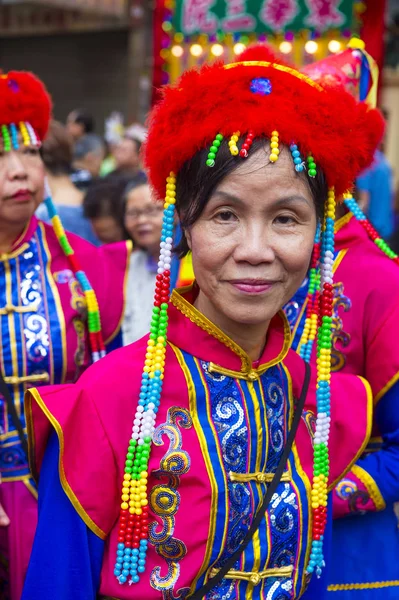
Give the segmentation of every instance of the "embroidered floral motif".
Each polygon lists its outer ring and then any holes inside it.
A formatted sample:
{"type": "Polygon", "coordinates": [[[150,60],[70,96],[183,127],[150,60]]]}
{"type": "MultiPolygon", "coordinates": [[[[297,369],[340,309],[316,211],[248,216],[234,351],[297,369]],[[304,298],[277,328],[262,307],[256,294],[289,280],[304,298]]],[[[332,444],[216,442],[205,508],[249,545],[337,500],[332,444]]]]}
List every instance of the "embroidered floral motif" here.
{"type": "Polygon", "coordinates": [[[158,555],[165,559],[167,566],[167,574],[161,575],[162,567],[158,566],[153,569],[150,578],[150,583],[153,588],[162,592],[163,600],[172,600],[176,598],[185,598],[190,588],[181,588],[174,597],[173,589],[180,575],[180,561],[188,553],[185,544],[180,540],[173,537],[175,525],[175,517],[180,505],[180,494],[178,490],[180,483],[180,477],[189,471],[191,463],[188,453],[182,449],[182,437],[180,428],[187,429],[192,428],[192,420],[188,410],[175,406],[168,409],[167,421],[156,428],[153,438],[154,444],[160,446],[164,444],[163,437],[166,436],[169,440],[169,448],[160,462],[160,468],[152,474],[160,480],[166,479],[165,483],[154,486],[150,495],[150,505],[153,512],[160,518],[160,522],[152,522],[149,527],[149,542],[153,544],[158,555]]]}
{"type": "Polygon", "coordinates": [[[343,322],[338,309],[343,308],[344,312],[348,312],[352,306],[351,301],[348,297],[344,295],[344,287],[343,283],[335,283],[333,286],[333,312],[332,335],[332,350],[331,354],[332,364],[332,371],[338,371],[344,368],[346,361],[346,355],[340,350],[348,347],[351,338],[349,334],[343,330],[343,322]]]}
{"type": "Polygon", "coordinates": [[[311,411],[304,411],[302,414],[302,418],[304,421],[308,430],[310,436],[312,440],[314,439],[316,427],[316,418],[315,414],[311,411]]]}
{"type": "Polygon", "coordinates": [[[355,513],[362,514],[366,512],[362,510],[362,506],[365,506],[370,499],[370,496],[366,490],[359,489],[356,483],[352,480],[348,478],[345,478],[337,484],[335,488],[335,492],[341,500],[347,501],[349,509],[351,513],[355,513]]]}

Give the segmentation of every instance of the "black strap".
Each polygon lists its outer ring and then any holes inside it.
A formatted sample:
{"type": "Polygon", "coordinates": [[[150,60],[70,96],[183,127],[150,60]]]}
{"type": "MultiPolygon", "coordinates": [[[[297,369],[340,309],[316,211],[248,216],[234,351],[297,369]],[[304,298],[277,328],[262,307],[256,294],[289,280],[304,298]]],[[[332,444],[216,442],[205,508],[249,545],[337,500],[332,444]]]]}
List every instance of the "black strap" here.
{"type": "Polygon", "coordinates": [[[258,529],[270,502],[279,484],[287,462],[295,437],[303,410],[309,386],[311,370],[308,363],[305,362],[305,374],[304,381],[299,400],[296,406],[291,428],[289,433],[285,447],[273,478],[268,488],[262,504],[255,517],[242,543],[218,572],[211,579],[189,598],[192,600],[199,600],[205,597],[215,586],[219,584],[228,572],[236,563],[240,558],[251,540],[253,536],[258,529]]]}
{"type": "Polygon", "coordinates": [[[28,459],[28,444],[23,429],[22,424],[17,414],[15,406],[7,385],[0,370],[0,393],[4,398],[7,405],[8,413],[17,432],[21,442],[23,451],[28,459]]]}

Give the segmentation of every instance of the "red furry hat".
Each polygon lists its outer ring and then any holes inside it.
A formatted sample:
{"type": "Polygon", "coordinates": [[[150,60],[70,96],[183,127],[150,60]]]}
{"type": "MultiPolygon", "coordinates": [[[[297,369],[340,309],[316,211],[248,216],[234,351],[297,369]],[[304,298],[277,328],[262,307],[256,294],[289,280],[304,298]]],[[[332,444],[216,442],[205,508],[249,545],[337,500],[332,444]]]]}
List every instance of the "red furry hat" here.
{"type": "Polygon", "coordinates": [[[342,88],[328,88],[314,82],[303,74],[290,67],[276,63],[254,61],[256,49],[252,49],[251,62],[240,62],[230,65],[224,65],[219,62],[186,72],[175,85],[165,88],[162,100],[150,115],[148,136],[144,154],[150,180],[159,198],[164,196],[166,178],[171,171],[178,172],[182,165],[198,151],[210,146],[218,133],[228,137],[238,131],[244,136],[250,129],[256,137],[263,136],[270,137],[273,130],[278,130],[280,142],[288,145],[296,143],[303,156],[312,155],[316,163],[325,173],[329,186],[334,186],[337,197],[350,189],[356,176],[372,162],[374,152],[383,134],[384,122],[380,113],[357,101],[342,88]],[[256,82],[261,83],[259,90],[256,82]]]}
{"type": "Polygon", "coordinates": [[[7,74],[0,74],[0,125],[4,125],[17,124],[21,122],[29,123],[33,128],[40,140],[44,139],[48,129],[52,107],[51,99],[42,82],[32,74],[28,72],[16,71],[11,71],[7,74]]]}

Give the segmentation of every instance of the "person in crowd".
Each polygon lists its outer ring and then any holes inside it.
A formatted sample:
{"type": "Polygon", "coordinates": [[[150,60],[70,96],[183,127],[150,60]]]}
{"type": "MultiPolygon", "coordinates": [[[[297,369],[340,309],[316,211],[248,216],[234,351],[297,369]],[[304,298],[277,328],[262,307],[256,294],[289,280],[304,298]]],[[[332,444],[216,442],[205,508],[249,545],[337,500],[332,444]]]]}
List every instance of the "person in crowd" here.
{"type": "Polygon", "coordinates": [[[95,122],[93,117],[87,110],[83,109],[75,109],[68,115],[66,123],[67,130],[74,140],[75,142],[86,135],[94,133],[95,129],[95,122]]]}
{"type": "Polygon", "coordinates": [[[23,600],[118,598],[147,600],[178,597],[294,600],[301,597],[310,580],[320,574],[329,558],[323,543],[327,517],[327,495],[352,464],[367,442],[371,397],[368,383],[353,374],[330,374],[332,327],[332,257],[334,246],[335,199],[348,189],[358,173],[370,163],[384,127],[380,114],[354,99],[344,90],[324,87],[292,68],[260,57],[247,61],[244,55],[237,64],[223,66],[220,62],[187,73],[163,94],[163,98],[152,114],[145,150],[145,163],[154,193],[163,205],[163,221],[150,335],[111,354],[86,372],[76,385],[27,392],[33,465],[40,478],[41,513],[23,600]],[[318,339],[320,358],[316,372],[290,348],[290,329],[281,309],[300,286],[308,270],[319,222],[323,223],[321,256],[323,265],[318,339]],[[178,252],[183,256],[191,249],[196,283],[170,295],[170,275],[175,209],[180,219],[183,233],[178,252]]]}
{"type": "Polygon", "coordinates": [[[135,176],[142,171],[140,151],[147,131],[142,127],[137,125],[131,127],[126,130],[121,140],[115,145],[113,153],[116,169],[112,172],[115,174],[127,177],[135,176]]]}
{"type": "Polygon", "coordinates": [[[105,155],[105,146],[103,140],[95,134],[87,134],[79,139],[75,144],[74,149],[73,164],[74,170],[71,176],[72,182],[81,190],[86,191],[94,179],[99,178],[102,162],[105,155]]]}
{"type": "MultiPolygon", "coordinates": [[[[332,531],[332,556],[324,587],[328,587],[330,600],[396,600],[399,596],[399,563],[391,557],[399,555],[399,529],[394,503],[399,501],[399,348],[396,335],[399,321],[399,260],[376,231],[350,193],[346,193],[343,207],[338,210],[335,228],[335,250],[333,258],[334,284],[332,291],[333,325],[331,352],[333,372],[354,373],[370,381],[373,397],[373,423],[370,441],[351,469],[334,487],[331,500],[334,519],[332,531]]],[[[285,309],[293,331],[293,347],[301,356],[316,366],[318,348],[311,342],[312,319],[316,319],[317,287],[317,255],[319,251],[318,245],[308,277],[285,309]]],[[[337,73],[342,65],[349,66],[362,53],[361,79],[365,84],[368,74],[374,72],[372,60],[365,52],[360,40],[356,40],[356,55],[352,57],[348,50],[329,59],[329,74],[335,61],[337,73]]],[[[321,62],[314,65],[323,74],[325,63],[321,62]]],[[[370,96],[360,96],[363,101],[370,101],[370,96]]]]}
{"type": "MultiPolygon", "coordinates": [[[[45,167],[40,154],[41,140],[45,139],[51,115],[51,100],[42,83],[31,73],[13,71],[0,76],[0,372],[0,469],[1,473],[0,498],[3,514],[0,524],[0,572],[2,599],[20,600],[37,520],[37,490],[28,465],[24,392],[33,385],[58,384],[75,381],[88,365],[104,355],[106,343],[110,347],[121,345],[120,326],[124,303],[123,284],[128,263],[129,249],[126,243],[106,248],[97,248],[73,234],[66,234],[45,183],[45,167]],[[43,199],[52,221],[51,225],[38,221],[34,213],[43,199]]],[[[63,162],[63,153],[55,143],[57,156],[51,164],[63,162]]]]}
{"type": "MultiPolygon", "coordinates": [[[[41,155],[46,169],[46,173],[54,204],[66,230],[71,231],[95,245],[101,244],[94,233],[90,221],[83,215],[83,202],[84,194],[71,181],[73,150],[73,142],[65,127],[61,123],[52,120],[49,129],[41,148],[41,155]]],[[[45,205],[41,204],[36,212],[37,217],[44,220],[50,221],[45,205]]]]}
{"type": "MultiPolygon", "coordinates": [[[[124,217],[124,192],[126,188],[126,178],[111,174],[92,183],[85,196],[83,204],[83,209],[85,217],[89,219],[96,236],[102,243],[107,244],[123,240],[129,239],[129,233],[125,226],[124,217]]],[[[145,182],[146,178],[144,174],[139,174],[133,181],[137,183],[145,182]]]]}
{"type": "Polygon", "coordinates": [[[124,344],[129,344],[139,339],[149,331],[152,313],[151,302],[155,289],[159,248],[161,238],[163,210],[161,204],[154,201],[151,196],[150,186],[146,183],[139,184],[132,182],[128,186],[125,192],[125,209],[124,218],[125,228],[133,241],[135,251],[132,254],[130,263],[127,287],[127,299],[124,320],[122,327],[124,344]]]}

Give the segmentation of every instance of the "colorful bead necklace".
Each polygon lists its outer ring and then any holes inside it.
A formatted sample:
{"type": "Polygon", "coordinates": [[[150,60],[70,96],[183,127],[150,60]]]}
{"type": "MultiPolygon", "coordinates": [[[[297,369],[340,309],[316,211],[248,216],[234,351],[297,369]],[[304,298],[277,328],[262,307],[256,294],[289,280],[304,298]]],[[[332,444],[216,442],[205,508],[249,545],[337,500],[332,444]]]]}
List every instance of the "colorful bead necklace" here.
{"type": "Polygon", "coordinates": [[[317,339],[317,388],[316,392],[317,404],[317,413],[314,443],[314,452],[313,479],[311,495],[313,518],[311,552],[307,572],[312,574],[316,569],[316,573],[319,577],[324,564],[323,549],[323,541],[327,518],[327,491],[329,471],[329,455],[328,446],[331,416],[330,405],[330,399],[332,328],[333,289],[334,233],[335,211],[335,197],[334,190],[330,188],[326,202],[322,236],[320,263],[320,292],[319,315],[317,339]]]}
{"type": "Polygon", "coordinates": [[[62,249],[67,258],[73,272],[82,289],[86,300],[88,316],[87,317],[88,322],[89,340],[91,351],[92,361],[96,362],[106,354],[102,334],[99,307],[95,293],[70,244],[52,199],[50,189],[46,180],[45,185],[45,203],[55,234],[62,249]]]}
{"type": "Polygon", "coordinates": [[[121,585],[129,581],[137,584],[145,570],[148,539],[148,466],[152,437],[155,427],[156,416],[160,403],[164,374],[168,318],[168,305],[170,294],[170,275],[176,195],[176,176],[171,172],[167,180],[160,253],[156,283],[156,287],[150,332],[142,375],[141,388],[126,459],[121,499],[117,553],[114,574],[121,585]]]}
{"type": "Polygon", "coordinates": [[[344,194],[344,203],[348,210],[352,212],[358,222],[363,226],[369,237],[380,249],[383,253],[399,265],[399,257],[395,252],[391,250],[387,243],[383,240],[367,218],[351,194],[344,194]]]}

